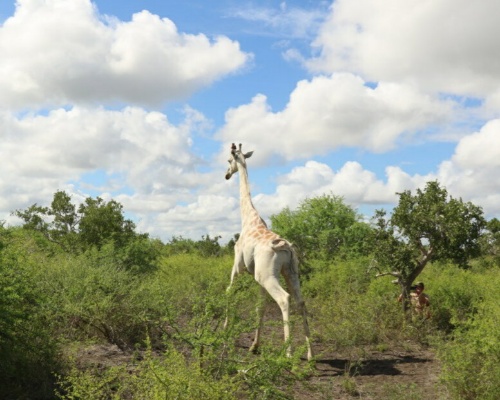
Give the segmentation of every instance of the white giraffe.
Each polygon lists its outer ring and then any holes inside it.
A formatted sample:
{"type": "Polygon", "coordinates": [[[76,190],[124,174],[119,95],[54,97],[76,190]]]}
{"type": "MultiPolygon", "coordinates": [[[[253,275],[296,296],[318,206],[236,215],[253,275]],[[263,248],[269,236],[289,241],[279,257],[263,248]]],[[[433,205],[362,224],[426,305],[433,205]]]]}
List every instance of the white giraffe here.
{"type": "MultiPolygon", "coordinates": [[[[279,282],[280,273],[284,277],[288,288],[296,302],[302,315],[307,351],[307,357],[310,361],[313,356],[310,341],[310,332],[307,319],[305,304],[302,298],[299,279],[298,260],[296,253],[291,243],[270,230],[255,208],[251,199],[246,161],[254,152],[243,153],[239,143],[239,149],[232,143],[228,169],[225,177],[228,181],[234,173],[239,172],[240,178],[240,202],[242,225],[242,230],[234,248],[235,252],[235,258],[228,290],[230,289],[236,275],[245,272],[250,272],[261,286],[261,295],[265,297],[265,290],[276,301],[282,312],[284,327],[284,340],[288,342],[287,355],[291,355],[289,319],[290,295],[282,287],[279,282]]],[[[254,340],[250,350],[255,352],[258,348],[264,313],[264,300],[257,307],[259,321],[254,340]]]]}

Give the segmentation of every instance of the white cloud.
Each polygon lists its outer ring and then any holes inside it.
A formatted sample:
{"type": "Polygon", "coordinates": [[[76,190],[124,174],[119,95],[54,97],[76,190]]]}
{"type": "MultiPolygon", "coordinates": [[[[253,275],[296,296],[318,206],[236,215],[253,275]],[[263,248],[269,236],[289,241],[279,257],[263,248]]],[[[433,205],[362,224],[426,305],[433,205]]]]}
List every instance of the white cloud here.
{"type": "Polygon", "coordinates": [[[411,82],[426,90],[434,92],[438,91],[480,97],[494,93],[499,90],[500,66],[500,50],[497,39],[500,35],[500,25],[497,18],[500,13],[500,3],[496,0],[473,1],[465,0],[338,0],[333,3],[331,14],[313,45],[321,54],[307,63],[311,70],[324,72],[349,71],[358,74],[371,81],[411,82]]]}
{"type": "Polygon", "coordinates": [[[500,190],[500,177],[499,173],[500,165],[500,119],[487,122],[479,131],[462,138],[457,145],[453,157],[449,160],[444,161],[440,166],[438,172],[438,178],[450,191],[467,200],[484,207],[485,211],[492,215],[500,215],[500,202],[498,202],[500,190]]]}
{"type": "Polygon", "coordinates": [[[500,167],[500,119],[496,119],[488,122],[479,131],[465,137],[458,143],[452,161],[460,166],[468,168],[474,168],[480,170],[487,169],[489,173],[500,167]]]}
{"type": "Polygon", "coordinates": [[[244,142],[247,148],[259,144],[259,153],[255,156],[261,162],[272,154],[278,154],[289,160],[323,154],[342,147],[359,147],[376,152],[382,152],[391,149],[404,137],[410,137],[417,132],[442,123],[451,117],[453,108],[451,102],[443,102],[418,92],[410,86],[392,83],[381,83],[374,89],[367,86],[362,79],[351,74],[343,73],[330,76],[317,76],[308,81],[300,81],[292,93],[285,110],[273,113],[264,95],[256,95],[250,103],[229,110],[226,114],[226,124],[219,133],[219,137],[226,142],[244,142]]]}
{"type": "MultiPolygon", "coordinates": [[[[0,198],[4,199],[0,205],[0,209],[7,213],[18,207],[40,202],[47,204],[56,190],[66,187],[69,181],[78,184],[85,178],[85,174],[101,172],[105,179],[101,191],[113,189],[123,191],[132,190],[139,198],[146,194],[156,196],[174,195],[181,199],[191,190],[207,182],[207,175],[196,171],[202,161],[191,153],[191,132],[201,117],[189,112],[184,122],[176,126],[172,125],[164,114],[157,112],[147,112],[140,108],[128,107],[120,111],[76,107],[69,110],[60,109],[52,111],[45,115],[32,115],[16,118],[5,112],[0,117],[0,157],[2,161],[2,173],[0,177],[0,198]]],[[[172,198],[164,207],[173,205],[172,198]]]]}
{"type": "Polygon", "coordinates": [[[241,230],[240,218],[239,201],[234,197],[222,195],[211,195],[201,194],[194,197],[190,203],[183,205],[178,204],[170,208],[166,211],[157,214],[148,212],[142,219],[138,227],[142,231],[149,232],[153,237],[157,236],[166,241],[175,236],[181,236],[197,240],[208,233],[211,237],[222,236],[222,241],[226,242],[241,230]]]}
{"type": "Polygon", "coordinates": [[[278,7],[255,6],[254,4],[240,2],[237,7],[229,11],[229,16],[256,23],[259,23],[259,31],[253,33],[292,38],[310,38],[316,33],[325,16],[325,2],[319,2],[315,4],[315,8],[305,8],[294,6],[290,6],[283,0],[278,7]]]}
{"type": "Polygon", "coordinates": [[[150,105],[181,98],[244,66],[251,56],[241,51],[238,43],[222,36],[211,40],[203,34],[196,35],[180,33],[172,21],[144,11],[133,15],[131,21],[127,22],[101,16],[89,0],[17,0],[15,14],[4,22],[0,27],[0,107],[12,109],[32,106],[40,108],[85,102],[105,102],[122,101],[150,105]]]}
{"type": "Polygon", "coordinates": [[[356,208],[368,204],[378,206],[393,204],[397,201],[396,193],[408,189],[412,189],[425,183],[427,177],[411,177],[397,167],[387,167],[386,172],[386,181],[379,178],[372,172],[363,168],[358,162],[351,161],[344,164],[338,171],[334,171],[331,167],[326,164],[314,161],[307,161],[303,166],[295,167],[288,173],[280,177],[274,193],[270,194],[256,194],[253,199],[256,208],[262,217],[268,220],[271,215],[279,213],[286,207],[294,210],[304,199],[329,194],[343,197],[345,202],[356,208]]]}
{"type": "MultiPolygon", "coordinates": [[[[414,192],[418,188],[424,188],[427,182],[436,179],[444,186],[453,197],[462,197],[464,200],[482,206],[489,217],[500,214],[500,181],[497,174],[500,157],[500,135],[497,134],[500,129],[500,119],[488,123],[479,131],[465,137],[458,143],[454,156],[440,165],[436,172],[431,172],[425,175],[415,174],[411,175],[398,166],[385,166],[385,177],[379,177],[356,161],[349,161],[337,170],[333,170],[328,164],[310,160],[278,177],[275,191],[269,194],[264,194],[255,189],[258,181],[250,179],[254,205],[262,217],[269,222],[270,216],[278,213],[286,207],[296,209],[300,202],[307,198],[330,194],[342,196],[346,203],[362,211],[369,207],[366,217],[371,217],[372,208],[393,207],[397,205],[398,197],[396,193],[408,190],[414,192]]],[[[240,228],[240,213],[237,174],[231,181],[222,181],[222,175],[214,172],[208,180],[213,183],[211,194],[205,195],[200,193],[190,199],[186,198],[187,203],[161,211],[153,217],[145,216],[142,226],[147,227],[147,232],[182,232],[184,236],[198,239],[207,232],[211,235],[223,235],[223,241],[229,240],[240,228]]]]}
{"type": "MultiPolygon", "coordinates": [[[[254,204],[265,219],[287,207],[294,208],[305,198],[332,192],[356,207],[386,205],[397,201],[396,192],[419,187],[436,178],[454,195],[484,206],[487,212],[500,214],[499,143],[500,120],[491,121],[471,135],[469,126],[486,117],[479,110],[474,120],[456,112],[460,99],[446,101],[427,93],[443,91],[459,95],[489,96],[484,103],[491,114],[499,113],[499,49],[495,41],[500,26],[496,22],[497,2],[473,2],[455,1],[337,0],[315,44],[322,54],[308,63],[311,70],[326,73],[298,82],[283,110],[272,110],[264,94],[258,94],[248,103],[227,110],[225,125],[217,132],[225,151],[214,156],[215,169],[193,149],[192,135],[208,122],[203,115],[187,107],[183,122],[173,124],[165,114],[134,107],[105,110],[114,101],[146,105],[181,98],[244,66],[251,56],[226,37],[211,39],[206,36],[180,33],[172,21],[143,10],[127,22],[101,15],[89,0],[18,0],[15,14],[0,26],[0,132],[0,219],[16,208],[24,208],[36,202],[47,205],[56,189],[66,190],[81,200],[87,191],[118,200],[137,219],[140,230],[168,240],[173,234],[198,239],[204,234],[223,235],[225,241],[241,229],[237,179],[224,181],[228,142],[244,143],[245,150],[257,150],[252,158],[252,166],[302,159],[304,164],[280,175],[274,193],[262,195],[257,188],[262,184],[255,173],[254,204]],[[381,153],[431,133],[459,140],[452,158],[442,162],[437,171],[422,175],[408,173],[398,166],[386,166],[384,178],[352,160],[338,169],[310,159],[346,147],[381,153]],[[93,174],[100,175],[96,182],[87,177],[93,174]],[[379,81],[376,87],[366,81],[379,81]]],[[[247,14],[243,17],[266,24],[274,33],[295,38],[311,35],[321,17],[313,12],[308,14],[283,2],[280,11],[247,14]]],[[[289,59],[304,60],[293,48],[286,53],[289,59]]]]}

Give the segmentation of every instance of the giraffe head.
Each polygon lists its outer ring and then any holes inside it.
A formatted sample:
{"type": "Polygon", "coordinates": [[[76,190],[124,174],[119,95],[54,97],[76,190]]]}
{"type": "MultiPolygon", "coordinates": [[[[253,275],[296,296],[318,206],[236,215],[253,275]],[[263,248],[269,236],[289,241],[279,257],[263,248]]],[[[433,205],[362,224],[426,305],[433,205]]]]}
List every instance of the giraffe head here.
{"type": "Polygon", "coordinates": [[[233,142],[231,147],[231,154],[228,160],[229,164],[230,164],[225,176],[226,180],[230,179],[232,175],[238,171],[238,164],[246,168],[246,159],[250,157],[253,153],[253,151],[248,152],[244,154],[241,149],[243,144],[239,143],[239,150],[233,142]]]}

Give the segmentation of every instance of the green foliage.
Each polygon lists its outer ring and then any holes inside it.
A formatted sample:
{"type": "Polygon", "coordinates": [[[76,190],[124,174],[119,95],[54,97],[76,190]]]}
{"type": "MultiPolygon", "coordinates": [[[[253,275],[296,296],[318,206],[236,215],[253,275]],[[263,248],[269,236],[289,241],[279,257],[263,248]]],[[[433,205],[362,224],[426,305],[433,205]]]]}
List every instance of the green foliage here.
{"type": "Polygon", "coordinates": [[[470,203],[465,203],[460,199],[449,197],[445,188],[441,188],[437,181],[428,182],[424,190],[418,189],[413,196],[410,191],[399,193],[399,205],[394,209],[391,217],[387,219],[385,211],[378,210],[374,218],[377,229],[377,236],[375,249],[375,258],[379,268],[385,269],[387,274],[397,277],[403,295],[407,298],[410,286],[431,260],[449,260],[465,267],[470,259],[480,254],[480,248],[479,239],[485,222],[481,208],[470,203]]]}
{"type": "Polygon", "coordinates": [[[401,329],[401,320],[398,316],[398,307],[393,285],[386,281],[377,280],[367,273],[368,258],[361,258],[356,260],[340,261],[326,265],[319,271],[315,272],[308,281],[304,282],[303,288],[304,294],[310,297],[307,303],[309,310],[314,317],[310,322],[315,329],[315,333],[322,340],[327,341],[338,348],[345,348],[364,345],[382,343],[390,336],[395,337],[397,331],[401,329]]]}
{"type": "Polygon", "coordinates": [[[125,219],[123,213],[123,206],[114,200],[107,202],[100,198],[93,199],[89,197],[79,206],[78,211],[80,216],[79,227],[79,238],[84,248],[90,248],[94,246],[99,248],[105,243],[111,241],[115,243],[120,248],[131,239],[134,235],[135,224],[130,220],[125,219]]]}
{"type": "Polygon", "coordinates": [[[16,210],[14,214],[25,222],[23,226],[27,229],[30,229],[45,233],[49,230],[49,224],[44,220],[43,216],[48,215],[50,210],[46,207],[37,206],[39,205],[34,204],[25,210],[16,210]]]}
{"type": "Polygon", "coordinates": [[[278,214],[271,216],[272,227],[274,231],[294,243],[299,250],[306,264],[302,271],[309,276],[308,266],[313,258],[327,260],[337,257],[345,259],[369,254],[371,247],[372,230],[369,225],[361,221],[361,216],[350,206],[345,204],[342,197],[330,195],[325,195],[318,197],[306,199],[293,211],[286,208],[278,214]]]}
{"type": "Polygon", "coordinates": [[[496,217],[487,222],[485,231],[482,236],[481,240],[482,254],[492,259],[491,264],[496,265],[500,264],[500,221],[496,217]]]}
{"type": "Polygon", "coordinates": [[[46,299],[46,294],[37,286],[36,273],[38,266],[40,249],[36,241],[20,229],[6,229],[0,226],[0,398],[33,398],[37,396],[46,396],[51,392],[53,380],[50,373],[58,368],[56,357],[56,339],[51,335],[43,309],[43,305],[46,299]]]}
{"type": "Polygon", "coordinates": [[[195,253],[205,257],[221,256],[224,254],[232,254],[233,243],[231,248],[224,249],[220,244],[219,240],[222,236],[216,236],[212,238],[208,235],[203,235],[201,240],[196,241],[178,236],[174,236],[166,245],[166,253],[170,255],[191,253],[195,253]]]}
{"type": "MultiPolygon", "coordinates": [[[[126,222],[120,203],[89,199],[78,209],[65,192],[57,192],[49,208],[35,205],[18,213],[28,229],[6,228],[0,222],[0,398],[53,398],[54,374],[59,375],[59,399],[118,399],[211,398],[290,399],[313,372],[303,358],[301,323],[292,306],[291,325],[293,345],[299,344],[291,358],[285,356],[288,343],[283,343],[280,311],[275,303],[270,304],[272,318],[266,321],[260,355],[247,352],[248,342],[257,322],[255,308],[260,288],[250,275],[239,276],[230,292],[226,292],[232,263],[231,244],[220,246],[218,237],[203,236],[199,241],[175,237],[167,245],[134,232],[133,225],[126,222]],[[124,350],[116,362],[92,366],[67,357],[75,349],[74,357],[81,357],[90,342],[124,350]],[[221,327],[227,314],[229,322],[227,329],[221,327]]],[[[313,266],[307,280],[302,280],[302,291],[309,311],[313,346],[328,351],[343,351],[355,365],[361,363],[366,348],[387,349],[417,342],[433,346],[438,342],[444,383],[453,399],[500,398],[498,379],[500,364],[498,326],[500,322],[498,266],[492,253],[498,228],[493,219],[480,246],[490,249],[486,258],[472,261],[468,269],[458,267],[477,253],[482,214],[479,208],[450,198],[439,185],[430,183],[424,192],[400,194],[400,204],[389,220],[377,213],[378,267],[389,268],[409,280],[416,266],[428,265],[421,273],[431,300],[432,319],[424,321],[406,321],[401,318],[397,287],[388,280],[375,279],[369,268],[373,259],[370,253],[373,230],[338,198],[331,195],[305,201],[297,211],[285,210],[275,218],[284,236],[299,244],[313,266]]],[[[417,388],[387,387],[384,393],[388,399],[403,395],[412,398],[424,398],[417,388]]],[[[346,374],[339,388],[349,395],[359,395],[356,376],[346,374]]]]}
{"type": "Polygon", "coordinates": [[[25,210],[16,210],[13,214],[25,221],[22,227],[41,232],[50,240],[60,245],[67,250],[77,250],[77,245],[86,250],[93,246],[100,247],[107,242],[113,241],[119,246],[123,245],[134,233],[135,226],[133,222],[124,218],[122,205],[114,200],[107,202],[98,197],[94,199],[89,196],[78,208],[71,201],[71,196],[63,191],[57,191],[54,196],[50,207],[41,207],[35,204],[25,210]]]}
{"type": "Polygon", "coordinates": [[[115,257],[121,266],[137,272],[146,272],[156,268],[161,247],[158,241],[150,240],[147,234],[139,234],[135,232],[135,224],[124,217],[123,206],[114,200],[107,202],[99,197],[95,199],[88,197],[78,208],[71,202],[71,198],[65,191],[56,191],[50,207],[41,207],[34,205],[25,210],[18,210],[13,213],[24,221],[23,228],[40,232],[50,241],[57,244],[68,253],[76,253],[90,251],[94,248],[100,249],[106,246],[112,246],[116,253],[115,257]]]}
{"type": "Polygon", "coordinates": [[[446,343],[440,351],[440,355],[443,362],[443,373],[442,378],[455,399],[477,399],[494,400],[500,397],[500,352],[499,346],[500,340],[500,335],[498,327],[500,323],[500,304],[497,298],[495,303],[485,302],[479,307],[476,317],[465,322],[456,330],[454,340],[446,343]]]}
{"type": "Polygon", "coordinates": [[[66,375],[60,378],[60,388],[58,392],[58,398],[67,400],[86,399],[125,399],[123,398],[150,400],[171,399],[212,399],[216,400],[234,399],[238,388],[228,376],[215,380],[202,369],[192,363],[181,353],[171,348],[164,353],[156,356],[149,347],[142,357],[132,365],[116,366],[105,370],[93,369],[82,371],[74,365],[66,375]]]}
{"type": "Polygon", "coordinates": [[[156,332],[153,321],[159,320],[164,313],[162,300],[152,296],[151,292],[154,287],[151,275],[138,275],[132,270],[124,267],[111,243],[99,250],[95,248],[72,258],[62,255],[55,259],[53,264],[38,277],[40,288],[48,295],[44,307],[54,325],[53,329],[68,339],[75,340],[104,340],[123,349],[133,348],[135,344],[143,341],[149,329],[156,332]]]}
{"type": "MultiPolygon", "coordinates": [[[[198,255],[183,254],[165,259],[154,280],[146,281],[141,290],[147,290],[148,305],[140,304],[144,320],[160,322],[158,332],[153,325],[146,326],[144,330],[156,336],[143,337],[147,344],[144,354],[131,365],[100,369],[80,370],[75,364],[60,380],[59,397],[65,399],[90,398],[136,398],[140,399],[173,398],[187,399],[196,398],[237,398],[243,394],[246,398],[261,399],[290,398],[286,388],[306,373],[300,365],[300,355],[304,349],[299,348],[292,359],[285,356],[286,346],[280,340],[278,345],[264,346],[261,356],[257,357],[238,347],[237,342],[243,333],[248,333],[255,328],[256,318],[248,318],[249,314],[254,316],[254,302],[257,286],[250,278],[241,277],[235,284],[235,291],[227,297],[225,289],[231,261],[229,257],[207,259],[198,255]],[[163,315],[144,314],[145,307],[162,308],[163,315]],[[230,322],[227,329],[222,328],[227,309],[230,313],[230,322]],[[163,341],[157,334],[162,333],[163,341]]],[[[125,293],[138,291],[133,283],[120,289],[123,278],[117,275],[112,289],[106,283],[108,279],[91,275],[80,282],[82,287],[88,287],[88,294],[93,293],[93,299],[80,292],[75,296],[78,301],[64,299],[63,303],[74,303],[70,310],[62,310],[63,315],[79,310],[88,310],[87,318],[92,315],[94,325],[105,320],[118,335],[120,325],[131,324],[134,318],[133,312],[128,313],[123,304],[141,303],[135,296],[129,300],[124,295],[116,301],[110,300],[100,292],[125,293]],[[99,318],[113,304],[112,311],[99,318]]],[[[102,337],[98,331],[89,329],[86,333],[102,337]]],[[[99,270],[107,276],[106,268],[101,261],[99,270]]],[[[77,267],[72,273],[83,270],[77,267]]],[[[76,281],[66,286],[73,287],[76,281]]]]}

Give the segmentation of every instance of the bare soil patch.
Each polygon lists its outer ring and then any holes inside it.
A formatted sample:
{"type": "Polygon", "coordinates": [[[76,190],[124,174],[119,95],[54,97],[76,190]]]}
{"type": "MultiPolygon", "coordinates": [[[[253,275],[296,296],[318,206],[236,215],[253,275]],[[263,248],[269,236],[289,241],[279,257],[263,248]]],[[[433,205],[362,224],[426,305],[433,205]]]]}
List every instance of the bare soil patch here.
{"type": "Polygon", "coordinates": [[[354,352],[334,353],[323,347],[318,353],[316,364],[316,373],[308,381],[304,387],[309,387],[309,391],[301,391],[296,395],[296,399],[322,398],[327,399],[350,399],[354,398],[373,399],[407,398],[414,399],[427,398],[446,399],[443,387],[439,383],[440,366],[432,350],[408,343],[404,346],[390,348],[385,351],[367,348],[355,348],[354,352]],[[311,397],[313,393],[317,393],[316,397],[311,397]]]}

